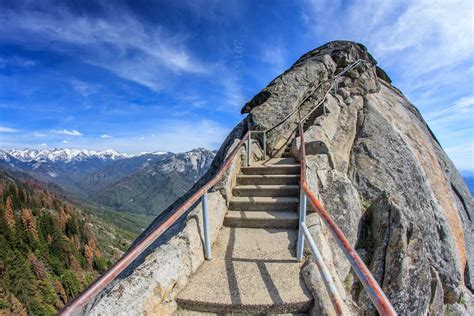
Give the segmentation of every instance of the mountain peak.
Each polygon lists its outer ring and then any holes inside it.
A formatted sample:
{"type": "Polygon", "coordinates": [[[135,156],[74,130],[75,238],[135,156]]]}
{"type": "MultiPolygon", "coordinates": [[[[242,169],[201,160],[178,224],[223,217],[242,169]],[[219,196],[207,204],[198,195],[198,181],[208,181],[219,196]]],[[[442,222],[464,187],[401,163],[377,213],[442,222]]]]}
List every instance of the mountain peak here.
{"type": "Polygon", "coordinates": [[[62,148],[56,148],[52,149],[10,149],[1,151],[1,157],[6,160],[8,155],[17,159],[23,162],[42,161],[60,161],[68,163],[93,158],[104,160],[114,160],[132,157],[133,155],[122,153],[109,149],[102,151],[96,151],[84,149],[62,148]]]}

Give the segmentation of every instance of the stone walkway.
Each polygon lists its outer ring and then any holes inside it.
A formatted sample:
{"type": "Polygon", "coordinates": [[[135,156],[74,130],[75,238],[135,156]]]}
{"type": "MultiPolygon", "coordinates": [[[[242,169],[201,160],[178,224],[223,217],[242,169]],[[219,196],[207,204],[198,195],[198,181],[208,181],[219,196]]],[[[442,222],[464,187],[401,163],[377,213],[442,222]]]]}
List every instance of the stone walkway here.
{"type": "Polygon", "coordinates": [[[230,208],[225,221],[226,227],[221,230],[217,242],[213,246],[213,260],[205,262],[191,279],[186,288],[178,295],[177,302],[181,309],[192,311],[219,313],[294,313],[307,311],[311,306],[313,299],[306,287],[300,272],[301,264],[296,261],[295,256],[297,233],[297,196],[299,189],[295,190],[294,176],[299,177],[298,164],[292,159],[275,158],[265,162],[256,163],[249,168],[243,168],[234,191],[234,197],[230,202],[230,208]],[[247,179],[246,176],[253,176],[259,179],[259,184],[242,183],[242,178],[247,179]]]}

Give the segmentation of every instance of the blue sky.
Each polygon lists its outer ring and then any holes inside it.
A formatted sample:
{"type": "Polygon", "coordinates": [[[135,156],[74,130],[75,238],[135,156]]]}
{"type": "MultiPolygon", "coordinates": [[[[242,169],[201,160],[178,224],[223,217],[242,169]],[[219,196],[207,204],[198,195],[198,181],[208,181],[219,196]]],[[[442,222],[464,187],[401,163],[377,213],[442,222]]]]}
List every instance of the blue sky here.
{"type": "Polygon", "coordinates": [[[2,148],[19,148],[64,147],[98,149],[112,148],[120,151],[133,152],[165,150],[178,152],[197,147],[217,148],[230,130],[242,118],[240,111],[241,106],[304,53],[332,40],[347,39],[364,43],[393,81],[420,110],[450,156],[460,169],[474,169],[474,4],[470,1],[369,1],[213,1],[9,1],[1,0],[0,6],[0,143],[2,148]]]}

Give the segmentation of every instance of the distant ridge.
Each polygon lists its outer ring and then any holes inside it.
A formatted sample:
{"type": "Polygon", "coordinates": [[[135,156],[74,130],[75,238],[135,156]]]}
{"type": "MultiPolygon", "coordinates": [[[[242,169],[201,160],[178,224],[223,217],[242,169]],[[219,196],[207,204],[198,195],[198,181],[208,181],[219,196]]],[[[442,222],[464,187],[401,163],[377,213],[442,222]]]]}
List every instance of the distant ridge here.
{"type": "Polygon", "coordinates": [[[59,148],[55,149],[21,149],[0,150],[0,168],[25,172],[41,181],[54,183],[70,193],[112,208],[118,211],[151,215],[156,215],[187,190],[206,172],[215,156],[215,152],[204,148],[198,148],[182,153],[176,153],[162,151],[146,152],[135,154],[122,153],[114,150],[97,151],[82,149],[70,149],[59,148]]]}

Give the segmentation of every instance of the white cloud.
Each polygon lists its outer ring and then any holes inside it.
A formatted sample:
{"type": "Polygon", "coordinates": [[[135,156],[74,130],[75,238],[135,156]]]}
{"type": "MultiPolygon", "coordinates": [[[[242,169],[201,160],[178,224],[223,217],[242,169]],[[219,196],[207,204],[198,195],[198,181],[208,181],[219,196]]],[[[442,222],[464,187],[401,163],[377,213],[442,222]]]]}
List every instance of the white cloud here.
{"type": "Polygon", "coordinates": [[[265,45],[262,50],[261,56],[261,60],[271,66],[273,71],[275,75],[282,73],[286,68],[288,66],[286,61],[285,54],[285,50],[279,45],[265,45]]]}
{"type": "Polygon", "coordinates": [[[70,82],[69,83],[77,93],[84,97],[88,97],[88,96],[97,92],[98,91],[98,87],[97,86],[80,80],[72,79],[68,81],[70,82]]]}
{"type": "Polygon", "coordinates": [[[104,139],[109,138],[113,138],[113,137],[107,134],[102,134],[104,135],[100,135],[100,138],[104,139]]]}
{"type": "Polygon", "coordinates": [[[474,170],[474,140],[469,143],[465,144],[447,148],[446,151],[450,157],[456,161],[456,165],[458,169],[465,170],[474,170]]]}
{"type": "Polygon", "coordinates": [[[60,130],[52,130],[51,133],[58,134],[66,135],[71,136],[83,136],[83,134],[76,130],[71,130],[64,129],[60,130]]]}
{"type": "Polygon", "coordinates": [[[31,60],[16,56],[15,57],[9,58],[0,58],[0,69],[8,67],[17,67],[24,68],[33,66],[37,64],[36,61],[31,60]]]}
{"type": "Polygon", "coordinates": [[[472,135],[469,131],[474,127],[473,89],[474,59],[474,3],[470,0],[443,0],[439,1],[425,0],[402,1],[392,0],[383,1],[369,0],[356,1],[349,3],[338,0],[307,0],[302,8],[302,16],[312,39],[322,42],[337,39],[345,39],[359,42],[365,45],[379,63],[394,80],[394,84],[400,88],[415,105],[417,105],[443,146],[448,149],[451,158],[458,167],[472,161],[473,153],[471,149],[465,151],[453,150],[453,148],[466,148],[466,144],[474,142],[472,135]]]}
{"type": "MultiPolygon", "coordinates": [[[[149,27],[127,12],[122,11],[109,5],[106,9],[108,13],[107,17],[76,16],[61,8],[54,12],[45,10],[41,11],[25,9],[21,11],[13,11],[3,10],[0,14],[0,22],[5,28],[0,34],[0,38],[5,37],[14,42],[27,41],[29,45],[42,47],[46,45],[50,49],[81,56],[85,62],[104,68],[125,79],[133,81],[154,90],[161,90],[172,75],[184,73],[193,74],[206,74],[210,66],[197,59],[186,46],[186,34],[171,33],[159,26],[149,27]]],[[[75,88],[84,91],[84,86],[80,83],[74,82],[75,88]]]]}
{"type": "Polygon", "coordinates": [[[448,123],[461,120],[469,120],[472,124],[470,125],[474,126],[474,96],[467,96],[469,97],[464,97],[458,100],[453,104],[449,106],[442,110],[434,112],[429,112],[426,116],[427,121],[434,126],[442,126],[448,123]]]}
{"type": "Polygon", "coordinates": [[[48,136],[47,135],[47,134],[40,132],[33,132],[32,136],[33,134],[33,137],[39,138],[48,136]]]}
{"type": "Polygon", "coordinates": [[[4,126],[0,126],[0,133],[14,133],[19,131],[16,129],[4,126]]]}
{"type": "Polygon", "coordinates": [[[469,0],[448,0],[442,1],[420,0],[405,2],[394,0],[380,1],[364,0],[342,5],[340,1],[330,1],[315,0],[306,2],[303,17],[308,27],[317,38],[348,39],[364,43],[374,55],[386,65],[402,68],[405,73],[418,75],[471,59],[474,52],[474,35],[473,2],[469,0]]]}
{"type": "Polygon", "coordinates": [[[2,140],[2,146],[9,148],[23,148],[60,147],[66,144],[71,148],[98,150],[104,150],[112,148],[119,151],[132,153],[162,151],[181,152],[200,147],[211,149],[218,149],[229,132],[231,127],[226,127],[213,120],[194,118],[189,119],[163,120],[153,121],[152,128],[144,127],[140,130],[138,126],[128,134],[121,133],[116,135],[112,138],[102,138],[101,141],[97,141],[97,136],[85,136],[73,138],[60,138],[55,135],[45,143],[41,144],[31,142],[31,134],[20,134],[19,137],[10,137],[2,140]]]}

